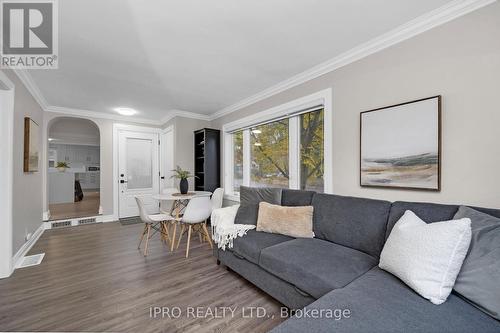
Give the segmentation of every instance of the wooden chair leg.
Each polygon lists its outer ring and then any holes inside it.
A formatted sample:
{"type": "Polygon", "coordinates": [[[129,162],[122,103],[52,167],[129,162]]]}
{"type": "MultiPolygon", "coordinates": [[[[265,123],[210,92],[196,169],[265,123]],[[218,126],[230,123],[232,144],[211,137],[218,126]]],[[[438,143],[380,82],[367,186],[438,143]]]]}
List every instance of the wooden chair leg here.
{"type": "Polygon", "coordinates": [[[147,235],[145,247],[144,252],[144,256],[147,256],[148,250],[148,245],[150,236],[151,226],[150,224],[147,224],[147,235]]]}
{"type": "Polygon", "coordinates": [[[168,248],[170,248],[171,244],[171,238],[168,225],[167,223],[169,222],[162,222],[163,237],[168,248]]]}
{"type": "Polygon", "coordinates": [[[140,247],[144,238],[144,236],[146,233],[147,229],[147,225],[145,223],[144,228],[140,237],[139,243],[137,249],[140,249],[140,247]]]}
{"type": "Polygon", "coordinates": [[[161,242],[165,242],[164,231],[164,227],[162,222],[159,223],[160,231],[160,238],[161,242]]]}
{"type": "Polygon", "coordinates": [[[188,228],[187,244],[186,253],[186,258],[188,258],[189,254],[190,241],[192,228],[192,227],[191,223],[188,228]]]}
{"type": "Polygon", "coordinates": [[[170,249],[172,253],[174,249],[175,240],[176,236],[176,232],[177,222],[174,222],[173,225],[173,231],[171,244],[171,248],[170,249]]]}
{"type": "Polygon", "coordinates": [[[204,223],[203,222],[202,227],[205,233],[207,239],[211,248],[213,248],[213,246],[211,238],[209,233],[207,229],[206,223],[204,223]]]}
{"type": "Polygon", "coordinates": [[[182,237],[183,236],[185,227],[183,223],[181,226],[181,228],[180,233],[178,241],[176,248],[177,249],[178,249],[181,241],[182,237]]]}

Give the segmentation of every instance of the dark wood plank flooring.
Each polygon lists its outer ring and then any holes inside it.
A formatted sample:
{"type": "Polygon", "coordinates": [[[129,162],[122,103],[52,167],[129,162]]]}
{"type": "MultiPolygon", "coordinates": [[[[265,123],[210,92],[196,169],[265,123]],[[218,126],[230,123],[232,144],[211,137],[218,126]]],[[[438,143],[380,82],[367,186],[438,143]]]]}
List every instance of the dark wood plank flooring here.
{"type": "Polygon", "coordinates": [[[144,226],[140,224],[124,226],[115,222],[46,231],[31,250],[30,254],[45,252],[45,257],[41,265],[16,270],[10,278],[0,280],[0,331],[54,331],[173,332],[266,332],[280,323],[280,304],[235,273],[227,271],[223,266],[217,266],[207,243],[200,244],[198,237],[193,237],[189,259],[184,258],[186,241],[182,242],[180,248],[172,253],[160,241],[157,235],[151,240],[149,256],[145,258],[137,249],[138,236],[144,226]],[[234,316],[193,318],[187,314],[188,307],[199,307],[203,312],[228,307],[236,308],[234,316]],[[183,314],[178,318],[150,318],[151,306],[178,307],[183,314]],[[264,318],[248,317],[250,307],[262,307],[267,312],[264,318]]]}

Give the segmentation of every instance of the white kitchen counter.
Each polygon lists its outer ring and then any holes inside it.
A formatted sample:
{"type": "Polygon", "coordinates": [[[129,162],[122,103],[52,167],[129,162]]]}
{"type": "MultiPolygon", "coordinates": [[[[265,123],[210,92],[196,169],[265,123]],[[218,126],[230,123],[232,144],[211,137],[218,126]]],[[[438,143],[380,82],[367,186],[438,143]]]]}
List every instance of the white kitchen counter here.
{"type": "Polygon", "coordinates": [[[64,203],[74,203],[74,193],[75,173],[71,172],[49,172],[49,204],[64,203]]]}

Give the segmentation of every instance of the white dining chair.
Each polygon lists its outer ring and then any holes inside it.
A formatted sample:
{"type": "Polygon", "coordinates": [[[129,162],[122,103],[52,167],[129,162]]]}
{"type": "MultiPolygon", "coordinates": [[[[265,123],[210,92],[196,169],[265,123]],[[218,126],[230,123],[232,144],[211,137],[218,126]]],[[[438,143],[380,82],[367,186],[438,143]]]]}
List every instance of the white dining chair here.
{"type": "MultiPolygon", "coordinates": [[[[218,209],[222,207],[223,203],[224,188],[217,188],[213,193],[211,197],[212,206],[212,210],[218,209]]],[[[204,241],[205,237],[200,233],[199,235],[200,239],[200,243],[202,243],[204,241]]]]}
{"type": "Polygon", "coordinates": [[[190,200],[182,217],[178,220],[181,226],[181,229],[176,249],[178,249],[181,241],[184,234],[187,233],[186,259],[189,255],[191,233],[196,232],[202,233],[202,237],[207,239],[211,248],[213,247],[210,235],[207,228],[206,223],[207,219],[210,217],[212,210],[212,203],[210,197],[206,196],[201,197],[195,197],[190,200]]]}
{"type": "MultiPolygon", "coordinates": [[[[161,204],[160,208],[160,212],[164,214],[172,215],[173,209],[173,205],[174,201],[163,201],[159,204],[161,204]]],[[[169,187],[171,188],[166,188],[162,190],[162,194],[169,194],[178,193],[179,191],[178,189],[174,187],[169,187]]]]}
{"type": "Polygon", "coordinates": [[[149,240],[154,234],[159,232],[162,240],[166,242],[171,242],[169,231],[167,225],[168,222],[173,219],[170,215],[164,214],[148,214],[143,202],[143,201],[140,197],[136,196],[135,199],[139,209],[140,218],[144,224],[144,228],[139,242],[138,249],[139,249],[145,237],[146,239],[145,246],[143,254],[147,257],[149,240]],[[152,228],[154,231],[152,235],[151,232],[152,228]]]}
{"type": "MultiPolygon", "coordinates": [[[[160,202],[160,212],[167,215],[172,216],[176,216],[176,212],[174,211],[176,208],[174,205],[175,201],[174,200],[170,201],[164,201],[160,202]]],[[[173,230],[171,234],[171,243],[170,250],[173,251],[176,237],[177,227],[177,221],[175,218],[168,221],[170,222],[165,224],[168,229],[170,233],[170,226],[172,226],[173,230]]],[[[174,187],[169,187],[171,188],[166,188],[162,190],[162,194],[170,194],[179,193],[178,189],[174,187]]]]}
{"type": "Polygon", "coordinates": [[[211,199],[212,205],[212,209],[218,209],[222,207],[223,201],[224,189],[222,188],[217,188],[213,193],[211,199]]]}

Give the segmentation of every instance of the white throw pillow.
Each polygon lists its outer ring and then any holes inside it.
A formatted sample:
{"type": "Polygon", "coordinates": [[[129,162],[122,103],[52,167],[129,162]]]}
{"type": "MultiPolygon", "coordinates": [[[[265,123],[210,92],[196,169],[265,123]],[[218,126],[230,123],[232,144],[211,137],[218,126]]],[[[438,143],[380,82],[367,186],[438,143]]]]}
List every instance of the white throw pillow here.
{"type": "Polygon", "coordinates": [[[455,220],[431,223],[427,224],[411,211],[407,210],[395,225],[390,234],[381,253],[379,267],[395,275],[423,297],[435,304],[440,304],[446,301],[453,287],[469,247],[471,239],[471,220],[467,218],[455,220]]]}

